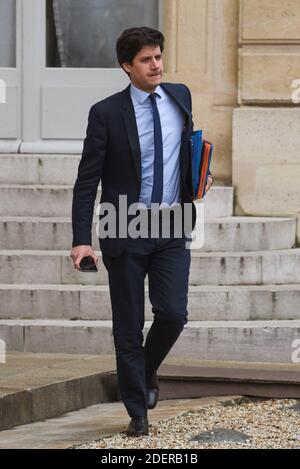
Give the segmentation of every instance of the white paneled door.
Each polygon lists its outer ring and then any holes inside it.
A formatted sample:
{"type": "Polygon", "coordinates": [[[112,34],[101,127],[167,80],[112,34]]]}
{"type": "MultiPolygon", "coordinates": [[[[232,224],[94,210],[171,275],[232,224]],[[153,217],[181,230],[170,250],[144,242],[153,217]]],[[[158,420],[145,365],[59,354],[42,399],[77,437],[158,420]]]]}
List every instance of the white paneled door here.
{"type": "Polygon", "coordinates": [[[19,46],[21,42],[20,33],[20,10],[17,0],[1,0],[0,7],[0,151],[10,152],[18,151],[21,141],[21,76],[19,46]]]}
{"type": "Polygon", "coordinates": [[[0,0],[0,152],[43,153],[80,153],[86,130],[88,111],[92,104],[126,87],[129,80],[117,63],[115,51],[116,39],[123,30],[129,27],[147,25],[152,27],[161,28],[162,20],[162,1],[157,0],[0,0]]]}

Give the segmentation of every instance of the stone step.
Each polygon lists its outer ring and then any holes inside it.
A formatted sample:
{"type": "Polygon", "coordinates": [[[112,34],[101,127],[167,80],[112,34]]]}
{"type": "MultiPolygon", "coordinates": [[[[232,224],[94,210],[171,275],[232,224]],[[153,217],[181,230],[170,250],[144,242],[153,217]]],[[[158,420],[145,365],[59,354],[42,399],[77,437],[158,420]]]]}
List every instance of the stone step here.
{"type": "MultiPolygon", "coordinates": [[[[192,321],[187,324],[175,345],[170,352],[169,356],[186,357],[201,360],[214,360],[231,361],[296,363],[299,361],[300,320],[272,320],[270,321],[192,321]]],[[[105,354],[113,354],[114,350],[111,321],[29,320],[0,320],[0,336],[6,345],[6,350],[11,351],[56,353],[105,354]]],[[[152,324],[146,320],[144,337],[152,324]]]]}
{"type": "Polygon", "coordinates": [[[117,379],[112,373],[115,368],[115,358],[111,356],[102,357],[90,355],[48,354],[44,353],[38,354],[14,352],[7,352],[5,363],[1,363],[0,388],[0,407],[1,411],[0,430],[58,416],[64,413],[76,410],[99,403],[118,401],[117,379]]]}
{"type": "MultiPolygon", "coordinates": [[[[242,252],[220,253],[208,253],[192,251],[192,260],[189,280],[191,285],[252,285],[289,284],[300,284],[300,248],[272,251],[242,252]]],[[[73,268],[72,262],[69,256],[70,251],[7,250],[0,250],[0,283],[11,284],[19,283],[38,284],[67,284],[104,285],[108,284],[107,272],[102,262],[100,251],[95,251],[99,257],[98,265],[99,273],[87,273],[79,272],[73,268]]]]}
{"type": "MultiPolygon", "coordinates": [[[[116,363],[114,355],[78,355],[55,353],[37,353],[7,352],[0,379],[0,407],[1,411],[0,428],[0,448],[16,447],[47,447],[51,448],[64,447],[74,439],[73,444],[78,444],[123,430],[128,423],[128,417],[124,404],[115,402],[120,399],[116,374],[116,363]],[[79,409],[85,409],[86,419],[80,419],[79,409]],[[42,420],[41,424],[29,425],[42,420]],[[95,435],[90,437],[94,427],[95,435]],[[96,426],[94,421],[98,418],[96,426]]],[[[177,411],[191,411],[196,407],[200,408],[212,402],[225,406],[250,401],[244,396],[299,398],[300,394],[299,364],[229,362],[174,358],[166,357],[158,372],[160,391],[159,401],[155,411],[150,413],[151,424],[170,416],[175,417],[177,411]],[[178,398],[188,400],[179,402],[178,398]],[[164,399],[172,399],[169,403],[164,399]]]]}
{"type": "MultiPolygon", "coordinates": [[[[1,202],[0,211],[0,216],[13,216],[70,217],[71,215],[71,210],[73,189],[73,185],[54,185],[38,184],[32,185],[0,184],[0,198],[1,202]]],[[[233,187],[213,186],[205,198],[205,203],[200,201],[201,206],[204,203],[205,218],[228,217],[233,215],[233,187]]],[[[100,199],[100,188],[97,197],[97,204],[100,199]]]]}
{"type": "MultiPolygon", "coordinates": [[[[60,450],[65,449],[76,449],[82,445],[110,436],[125,432],[129,422],[128,414],[122,402],[113,402],[111,403],[102,403],[91,406],[37,422],[30,423],[9,429],[0,431],[0,449],[60,450]]],[[[237,405],[250,400],[241,396],[223,395],[218,396],[187,399],[160,400],[157,406],[149,415],[150,425],[150,436],[155,437],[158,428],[171,418],[179,417],[188,412],[200,412],[208,406],[213,404],[214,408],[237,405]]],[[[99,458],[99,453],[93,453],[93,458],[89,452],[89,467],[93,466],[92,459],[95,464],[107,463],[99,458]]],[[[86,453],[72,453],[75,467],[82,456],[86,463],[86,453]]],[[[105,453],[101,452],[100,458],[110,456],[115,457],[118,452],[112,451],[105,453]]],[[[134,460],[127,465],[135,467],[134,460]]],[[[111,464],[115,463],[117,459],[113,459],[111,464]]],[[[121,463],[127,461],[120,458],[121,463]]],[[[220,383],[219,390],[224,383],[220,383]]],[[[68,453],[68,460],[72,459],[68,453]]],[[[141,456],[136,450],[135,454],[141,456]]],[[[162,389],[159,395],[163,395],[162,389]]],[[[171,458],[175,458],[171,452],[171,458]]],[[[129,456],[134,458],[137,456],[129,456]]]]}
{"type": "MultiPolygon", "coordinates": [[[[228,286],[190,286],[188,307],[189,315],[189,321],[226,321],[243,320],[247,321],[254,320],[300,320],[300,284],[290,285],[228,286]]],[[[107,285],[90,286],[76,285],[16,284],[0,284],[0,319],[59,319],[82,320],[110,320],[112,316],[109,289],[107,285]]],[[[148,297],[148,286],[145,290],[145,310],[146,320],[153,320],[152,307],[148,297]]]]}
{"type": "Polygon", "coordinates": [[[159,369],[158,375],[160,386],[160,396],[162,392],[166,399],[181,398],[199,398],[200,396],[237,395],[243,396],[242,401],[250,400],[249,396],[277,398],[300,398],[300,363],[266,363],[250,362],[200,360],[176,357],[167,357],[159,369]]]}
{"type": "Polygon", "coordinates": [[[74,184],[77,176],[78,165],[80,160],[80,155],[65,155],[17,154],[0,154],[0,165],[1,169],[0,178],[0,184],[56,184],[74,184]]]}
{"type": "MultiPolygon", "coordinates": [[[[294,248],[296,232],[296,220],[292,218],[250,217],[225,217],[209,219],[205,219],[204,228],[204,246],[198,250],[205,252],[250,251],[294,248]]],[[[71,218],[57,217],[53,218],[45,217],[15,217],[1,216],[0,221],[0,249],[21,249],[55,250],[71,248],[72,238],[71,218]]],[[[93,245],[95,249],[99,249],[95,220],[93,230],[93,245]]]]}

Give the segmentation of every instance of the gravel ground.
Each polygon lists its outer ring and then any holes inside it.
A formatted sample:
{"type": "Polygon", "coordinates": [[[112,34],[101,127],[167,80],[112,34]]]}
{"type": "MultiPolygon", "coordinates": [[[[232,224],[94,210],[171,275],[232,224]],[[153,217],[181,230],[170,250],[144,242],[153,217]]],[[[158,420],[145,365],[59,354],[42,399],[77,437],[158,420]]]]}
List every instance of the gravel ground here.
{"type": "Polygon", "coordinates": [[[217,403],[209,404],[197,411],[190,411],[171,419],[162,421],[157,424],[151,424],[151,413],[150,418],[149,436],[127,438],[124,432],[107,438],[103,438],[74,448],[79,449],[121,449],[125,448],[162,449],[218,449],[222,448],[235,449],[275,449],[279,448],[292,449],[300,449],[300,411],[291,409],[296,404],[300,403],[295,400],[254,400],[246,399],[241,402],[226,406],[217,403]],[[241,443],[232,442],[215,443],[191,442],[190,439],[201,433],[221,428],[238,431],[249,436],[249,440],[241,443]]]}

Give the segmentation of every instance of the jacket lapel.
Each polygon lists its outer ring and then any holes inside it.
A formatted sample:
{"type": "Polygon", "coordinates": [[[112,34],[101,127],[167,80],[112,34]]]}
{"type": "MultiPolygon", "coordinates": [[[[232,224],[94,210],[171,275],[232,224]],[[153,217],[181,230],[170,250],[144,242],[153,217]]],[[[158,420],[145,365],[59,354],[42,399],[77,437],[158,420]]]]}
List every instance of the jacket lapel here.
{"type": "Polygon", "coordinates": [[[160,85],[164,90],[164,91],[170,95],[175,101],[179,106],[185,114],[186,118],[186,127],[189,128],[190,128],[191,124],[191,113],[180,98],[179,98],[171,87],[169,87],[167,83],[163,83],[160,85]]]}
{"type": "Polygon", "coordinates": [[[180,99],[174,90],[174,86],[169,86],[168,83],[163,83],[161,85],[165,92],[169,94],[179,106],[182,110],[185,115],[185,126],[182,132],[181,138],[180,159],[180,169],[183,174],[185,171],[184,167],[188,167],[188,162],[189,164],[188,158],[189,154],[184,150],[188,144],[188,140],[192,129],[192,117],[191,113],[184,103],[182,99],[180,99]]]}
{"type": "Polygon", "coordinates": [[[141,183],[141,152],[140,148],[138,132],[136,120],[134,109],[130,94],[130,84],[123,92],[123,104],[122,109],[125,127],[127,132],[129,142],[132,153],[134,164],[139,182],[141,183]]]}

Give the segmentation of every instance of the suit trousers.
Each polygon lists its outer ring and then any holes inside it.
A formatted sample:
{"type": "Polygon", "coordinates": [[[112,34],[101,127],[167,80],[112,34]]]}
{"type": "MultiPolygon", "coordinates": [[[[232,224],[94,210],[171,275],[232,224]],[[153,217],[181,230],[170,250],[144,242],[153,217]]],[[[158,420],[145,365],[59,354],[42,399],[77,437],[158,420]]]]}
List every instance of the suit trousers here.
{"type": "Polygon", "coordinates": [[[172,231],[168,238],[162,237],[160,232],[158,237],[129,239],[126,248],[119,257],[113,257],[103,253],[102,258],[108,272],[110,295],[112,310],[113,333],[116,356],[118,380],[121,398],[130,417],[147,415],[147,387],[154,387],[151,383],[151,377],[158,368],[176,341],[187,322],[188,287],[191,256],[190,251],[185,242],[189,240],[184,234],[180,237],[175,237],[172,231]],[[145,297],[145,278],[148,273],[148,291],[154,317],[144,345],[143,331],[145,319],[144,309],[145,297]]]}

